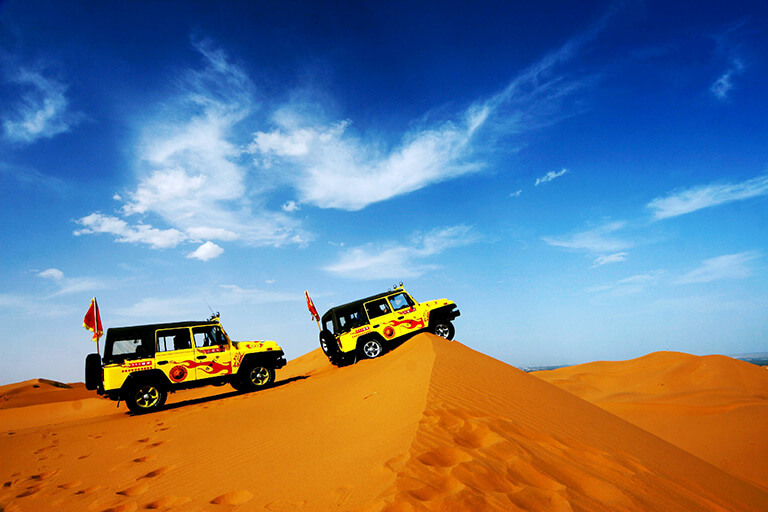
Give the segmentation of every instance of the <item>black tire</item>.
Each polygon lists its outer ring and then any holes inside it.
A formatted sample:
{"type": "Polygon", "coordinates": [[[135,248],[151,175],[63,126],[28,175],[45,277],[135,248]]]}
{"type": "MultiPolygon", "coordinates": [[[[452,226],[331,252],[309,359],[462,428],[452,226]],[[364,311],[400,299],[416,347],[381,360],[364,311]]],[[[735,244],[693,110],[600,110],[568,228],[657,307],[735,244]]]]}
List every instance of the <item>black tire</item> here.
{"type": "Polygon", "coordinates": [[[455,329],[453,325],[450,321],[444,320],[439,320],[433,325],[432,330],[433,333],[448,340],[453,340],[455,333],[455,329]]]}
{"type": "Polygon", "coordinates": [[[243,369],[242,382],[246,391],[253,391],[267,387],[275,382],[275,370],[272,368],[256,363],[258,364],[251,365],[243,369]]]}
{"type": "Polygon", "coordinates": [[[142,414],[152,412],[160,409],[165,403],[167,396],[167,392],[164,387],[159,385],[155,382],[149,381],[144,381],[129,387],[123,398],[129,410],[135,414],[142,414]]]}
{"type": "Polygon", "coordinates": [[[92,353],[87,356],[85,362],[85,385],[87,390],[96,390],[101,384],[102,379],[101,374],[102,367],[101,364],[101,359],[100,355],[96,353],[92,353]]]}
{"type": "Polygon", "coordinates": [[[324,353],[329,359],[333,357],[339,351],[335,350],[335,339],[332,333],[328,330],[324,330],[320,332],[319,338],[320,340],[320,345],[324,353]]]}
{"type": "Polygon", "coordinates": [[[384,347],[381,340],[372,337],[360,341],[359,351],[361,358],[372,359],[376,358],[380,356],[384,353],[384,347]]]}

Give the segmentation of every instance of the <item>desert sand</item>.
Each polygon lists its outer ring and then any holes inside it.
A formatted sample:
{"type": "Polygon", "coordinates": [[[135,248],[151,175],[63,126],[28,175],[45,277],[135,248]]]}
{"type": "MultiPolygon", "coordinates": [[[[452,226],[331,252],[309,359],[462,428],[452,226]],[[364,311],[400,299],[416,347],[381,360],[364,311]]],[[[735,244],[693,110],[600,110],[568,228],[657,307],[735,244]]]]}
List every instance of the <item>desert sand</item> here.
{"type": "Polygon", "coordinates": [[[172,395],[165,410],[145,416],[130,416],[125,407],[85,394],[79,385],[64,389],[38,380],[0,388],[0,444],[0,509],[6,512],[43,510],[117,512],[144,510],[212,511],[406,511],[417,510],[462,511],[496,510],[505,511],[768,511],[768,491],[722,469],[569,392],[457,343],[426,334],[417,336],[381,358],[342,368],[332,367],[318,349],[292,361],[279,372],[276,387],[243,395],[227,388],[203,388],[172,395]]]}
{"type": "Polygon", "coordinates": [[[768,369],[720,355],[698,356],[675,352],[657,352],[634,360],[613,362],[597,362],[533,374],[613,413],[723,469],[768,489],[768,369]]]}

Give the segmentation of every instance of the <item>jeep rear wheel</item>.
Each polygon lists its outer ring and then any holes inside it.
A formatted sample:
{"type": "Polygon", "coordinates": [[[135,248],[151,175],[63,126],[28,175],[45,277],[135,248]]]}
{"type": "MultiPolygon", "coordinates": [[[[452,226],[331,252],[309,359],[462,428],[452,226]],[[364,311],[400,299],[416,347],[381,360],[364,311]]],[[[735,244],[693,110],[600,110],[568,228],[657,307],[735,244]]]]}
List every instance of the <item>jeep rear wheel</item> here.
{"type": "Polygon", "coordinates": [[[166,390],[154,383],[146,382],[132,386],[124,398],[127,406],[130,411],[136,414],[141,414],[151,412],[159,409],[165,403],[167,396],[166,390]]]}
{"type": "Polygon", "coordinates": [[[361,348],[361,352],[364,357],[369,359],[373,359],[380,356],[384,351],[383,345],[379,339],[371,338],[364,341],[361,348]]]}
{"type": "Polygon", "coordinates": [[[432,328],[433,333],[448,340],[453,340],[455,333],[455,329],[453,325],[450,321],[445,320],[441,320],[434,324],[433,329],[432,328]]]}
{"type": "Polygon", "coordinates": [[[262,365],[256,364],[245,369],[244,379],[243,380],[247,390],[256,390],[266,387],[275,382],[275,370],[271,368],[262,365]]]}

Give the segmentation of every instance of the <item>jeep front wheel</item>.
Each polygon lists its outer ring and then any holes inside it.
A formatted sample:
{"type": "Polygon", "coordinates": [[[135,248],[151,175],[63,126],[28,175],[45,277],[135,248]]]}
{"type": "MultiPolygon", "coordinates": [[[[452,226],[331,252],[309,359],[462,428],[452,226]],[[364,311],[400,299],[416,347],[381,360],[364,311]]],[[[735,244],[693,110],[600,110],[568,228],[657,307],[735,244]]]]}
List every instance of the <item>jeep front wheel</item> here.
{"type": "Polygon", "coordinates": [[[247,390],[257,390],[266,387],[275,381],[275,370],[271,368],[257,364],[246,369],[244,377],[244,382],[247,390]]]}
{"type": "Polygon", "coordinates": [[[433,333],[448,340],[453,340],[455,333],[455,329],[453,325],[450,321],[445,320],[441,320],[436,323],[433,327],[433,333]]]}
{"type": "Polygon", "coordinates": [[[141,414],[154,411],[162,407],[166,400],[167,394],[165,390],[154,383],[146,382],[132,386],[128,391],[125,397],[125,401],[127,406],[130,411],[136,414],[141,414]]]}
{"type": "Polygon", "coordinates": [[[363,343],[361,351],[363,356],[369,359],[373,359],[380,356],[384,352],[383,346],[380,340],[373,338],[366,340],[363,343]]]}

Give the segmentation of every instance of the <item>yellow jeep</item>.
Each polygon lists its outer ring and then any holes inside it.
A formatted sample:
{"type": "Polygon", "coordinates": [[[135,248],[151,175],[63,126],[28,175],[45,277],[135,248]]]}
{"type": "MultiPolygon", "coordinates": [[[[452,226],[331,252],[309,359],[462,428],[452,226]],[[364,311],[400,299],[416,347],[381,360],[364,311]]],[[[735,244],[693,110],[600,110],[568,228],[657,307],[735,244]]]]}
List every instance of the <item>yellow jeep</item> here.
{"type": "Polygon", "coordinates": [[[358,359],[379,357],[389,348],[420,332],[431,332],[452,341],[455,334],[455,329],[452,322],[460,313],[455,303],[446,299],[434,300],[418,304],[401,285],[392,290],[329,309],[322,317],[322,329],[320,333],[320,344],[324,352],[332,364],[339,366],[355,363],[358,359]]]}
{"type": "Polygon", "coordinates": [[[85,372],[86,388],[117,401],[124,400],[131,412],[138,413],[150,412],[163,406],[169,392],[207,385],[223,385],[228,383],[237,390],[255,390],[273,384],[276,370],[286,365],[285,354],[275,341],[231,341],[222,326],[217,314],[206,321],[193,321],[113,328],[107,330],[103,359],[99,354],[90,354],[86,357],[85,372]]]}

